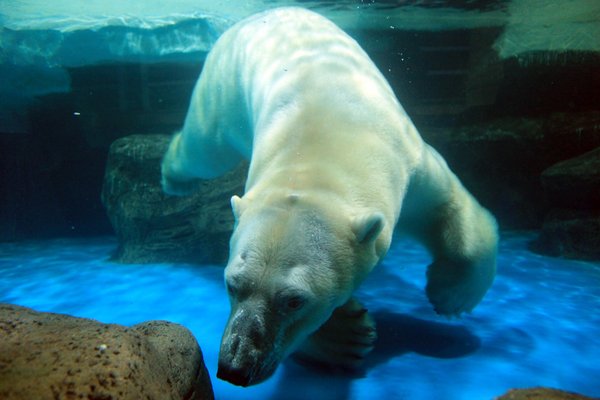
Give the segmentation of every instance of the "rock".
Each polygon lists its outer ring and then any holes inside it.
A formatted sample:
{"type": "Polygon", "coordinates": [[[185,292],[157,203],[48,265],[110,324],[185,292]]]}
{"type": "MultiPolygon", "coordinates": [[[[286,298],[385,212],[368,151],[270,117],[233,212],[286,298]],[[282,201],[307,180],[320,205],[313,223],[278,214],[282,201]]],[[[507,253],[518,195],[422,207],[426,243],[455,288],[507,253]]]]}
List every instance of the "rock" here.
{"type": "Polygon", "coordinates": [[[169,196],[163,193],[160,184],[160,163],[170,140],[168,135],[133,135],[116,140],[110,147],[102,192],[102,200],[119,241],[119,246],[113,257],[116,261],[129,263],[178,262],[211,263],[223,263],[227,259],[228,245],[234,222],[230,206],[230,197],[234,194],[243,195],[247,164],[241,166],[220,178],[202,182],[194,194],[184,197],[169,196]]]}
{"type": "Polygon", "coordinates": [[[541,175],[542,185],[548,202],[551,206],[559,208],[580,209],[591,209],[600,208],[600,147],[599,147],[580,156],[560,162],[543,171],[541,175]]]}
{"type": "Polygon", "coordinates": [[[149,321],[134,326],[133,328],[142,334],[150,343],[153,347],[160,350],[158,355],[169,374],[170,379],[181,399],[214,399],[210,378],[204,364],[201,351],[191,332],[182,326],[164,321],[149,321]]]}
{"type": "Polygon", "coordinates": [[[596,210],[587,210],[553,209],[547,215],[539,235],[530,245],[530,249],[541,254],[557,257],[562,257],[589,260],[600,260],[600,209],[596,210]]]}
{"type": "Polygon", "coordinates": [[[538,238],[530,244],[530,248],[539,253],[552,256],[592,260],[600,260],[600,146],[596,149],[574,158],[560,162],[546,169],[541,175],[542,184],[547,202],[552,208],[546,216],[538,238]]]}
{"type": "Polygon", "coordinates": [[[185,327],[162,321],[145,322],[131,328],[58,314],[36,312],[28,308],[0,303],[0,398],[7,400],[37,399],[42,400],[77,398],[135,400],[143,398],[150,400],[176,399],[197,400],[214,398],[209,376],[203,362],[202,354],[194,337],[185,327]]]}
{"type": "Polygon", "coordinates": [[[443,156],[465,185],[484,206],[488,207],[497,218],[502,229],[539,229],[548,210],[544,202],[544,191],[539,177],[545,169],[558,162],[576,156],[600,146],[600,112],[592,111],[578,113],[557,113],[542,117],[503,117],[491,118],[483,122],[474,122],[456,127],[448,134],[423,134],[426,138],[443,156]]]}
{"type": "Polygon", "coordinates": [[[538,387],[540,388],[516,389],[512,389],[502,396],[496,398],[496,400],[595,400],[592,398],[573,393],[555,389],[538,387]]]}

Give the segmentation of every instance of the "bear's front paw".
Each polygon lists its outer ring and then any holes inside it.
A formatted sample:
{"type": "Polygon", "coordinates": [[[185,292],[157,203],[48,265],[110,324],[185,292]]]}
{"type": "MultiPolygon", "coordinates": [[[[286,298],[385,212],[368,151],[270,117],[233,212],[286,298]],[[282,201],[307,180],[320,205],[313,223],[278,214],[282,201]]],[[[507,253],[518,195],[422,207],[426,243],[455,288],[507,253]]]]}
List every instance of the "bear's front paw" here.
{"type": "Polygon", "coordinates": [[[427,281],[426,292],[429,300],[438,314],[449,316],[457,316],[464,312],[470,312],[481,300],[491,285],[494,277],[495,267],[493,263],[489,265],[473,265],[466,263],[461,263],[445,261],[436,261],[430,265],[427,273],[428,283],[427,281]]]}
{"type": "Polygon", "coordinates": [[[377,336],[374,322],[365,309],[358,301],[352,299],[343,306],[336,309],[328,321],[316,332],[308,338],[293,356],[297,361],[332,370],[339,370],[349,372],[355,372],[362,366],[365,356],[372,350],[377,336]]]}

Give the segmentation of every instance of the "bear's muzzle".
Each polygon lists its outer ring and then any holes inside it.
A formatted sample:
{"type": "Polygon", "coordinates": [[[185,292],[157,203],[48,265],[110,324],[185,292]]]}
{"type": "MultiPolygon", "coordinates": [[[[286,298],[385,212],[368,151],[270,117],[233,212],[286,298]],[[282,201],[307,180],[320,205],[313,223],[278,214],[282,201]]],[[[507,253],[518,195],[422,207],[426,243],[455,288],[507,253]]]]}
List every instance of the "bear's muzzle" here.
{"type": "Polygon", "coordinates": [[[271,376],[275,371],[279,362],[275,349],[273,333],[277,330],[265,330],[265,321],[263,317],[244,308],[239,308],[232,315],[225,330],[221,344],[217,374],[218,378],[239,386],[249,386],[262,382],[271,376]]]}

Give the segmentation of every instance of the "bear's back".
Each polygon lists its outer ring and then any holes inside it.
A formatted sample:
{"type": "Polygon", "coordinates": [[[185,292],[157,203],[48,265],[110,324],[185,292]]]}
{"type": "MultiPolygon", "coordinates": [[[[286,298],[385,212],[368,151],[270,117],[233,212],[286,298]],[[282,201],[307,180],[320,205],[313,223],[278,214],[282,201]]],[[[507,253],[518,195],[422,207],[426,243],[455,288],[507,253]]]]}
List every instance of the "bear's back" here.
{"type": "Polygon", "coordinates": [[[208,57],[203,75],[207,85],[216,84],[219,92],[231,97],[222,100],[222,104],[234,104],[250,117],[249,126],[255,128],[262,115],[272,116],[288,104],[312,105],[316,110],[325,107],[329,110],[339,107],[339,112],[347,114],[349,105],[355,105],[357,112],[377,112],[372,107],[389,110],[399,106],[392,89],[374,64],[358,43],[329,20],[313,12],[300,8],[289,7],[266,11],[239,22],[219,38],[208,57]]]}

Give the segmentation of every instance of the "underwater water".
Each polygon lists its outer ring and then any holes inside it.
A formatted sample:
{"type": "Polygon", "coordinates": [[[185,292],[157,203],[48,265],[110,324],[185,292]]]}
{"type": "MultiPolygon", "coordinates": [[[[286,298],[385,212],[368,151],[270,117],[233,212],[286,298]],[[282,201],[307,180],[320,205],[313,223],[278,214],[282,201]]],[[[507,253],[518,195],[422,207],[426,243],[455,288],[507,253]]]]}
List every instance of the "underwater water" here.
{"type": "Polygon", "coordinates": [[[369,309],[377,322],[379,338],[362,375],[353,377],[329,374],[304,368],[291,361],[285,362],[271,379],[261,385],[243,389],[216,379],[218,347],[229,309],[222,277],[222,267],[179,264],[121,265],[107,260],[116,243],[115,238],[71,239],[0,244],[0,301],[31,307],[36,310],[63,313],[126,325],[159,319],[180,323],[192,330],[201,345],[217,399],[372,399],[491,399],[512,388],[538,386],[553,387],[600,397],[600,263],[579,262],[538,256],[527,251],[527,242],[533,237],[531,233],[504,233],[498,260],[498,276],[491,290],[472,314],[451,320],[435,316],[424,295],[425,269],[430,256],[414,242],[396,241],[382,264],[376,269],[359,290],[358,297],[369,309]]]}

